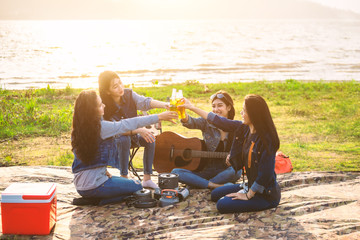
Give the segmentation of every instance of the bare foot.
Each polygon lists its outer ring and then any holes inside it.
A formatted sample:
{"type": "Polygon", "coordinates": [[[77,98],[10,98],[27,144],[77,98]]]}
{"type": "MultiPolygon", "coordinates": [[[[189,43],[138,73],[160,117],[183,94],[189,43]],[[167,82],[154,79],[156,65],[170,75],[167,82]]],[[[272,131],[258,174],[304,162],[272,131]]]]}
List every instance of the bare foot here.
{"type": "Polygon", "coordinates": [[[223,186],[222,184],[217,184],[209,181],[208,188],[211,189],[215,189],[215,188],[223,186]]]}

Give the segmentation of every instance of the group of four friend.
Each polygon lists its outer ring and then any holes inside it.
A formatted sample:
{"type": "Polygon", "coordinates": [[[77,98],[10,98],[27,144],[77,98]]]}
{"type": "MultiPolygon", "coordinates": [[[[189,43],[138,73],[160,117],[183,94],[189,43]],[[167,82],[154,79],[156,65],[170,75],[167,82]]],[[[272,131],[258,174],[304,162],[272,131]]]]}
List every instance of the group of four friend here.
{"type": "MultiPolygon", "coordinates": [[[[160,108],[169,109],[169,103],[159,101],[139,95],[130,89],[125,88],[119,76],[114,71],[104,71],[99,76],[99,97],[94,90],[85,90],[80,93],[75,102],[71,138],[72,149],[74,154],[74,161],[72,167],[75,188],[82,197],[100,199],[99,205],[121,201],[128,196],[145,187],[154,189],[158,187],[151,179],[155,150],[155,137],[151,131],[144,127],[162,121],[168,121],[173,122],[178,117],[176,112],[166,111],[159,114],[137,117],[137,110],[147,111],[153,108],[160,108]],[[129,155],[131,146],[144,146],[144,152],[143,159],[144,175],[142,183],[128,178],[129,155]],[[120,169],[120,176],[112,176],[107,170],[107,165],[120,169]]],[[[198,171],[192,171],[180,168],[176,168],[171,171],[179,175],[179,181],[195,188],[211,188],[211,200],[217,202],[217,209],[222,213],[257,211],[275,207],[279,204],[281,196],[280,188],[276,180],[275,167],[275,154],[281,144],[267,104],[261,96],[252,94],[246,96],[241,113],[243,121],[234,120],[235,112],[233,99],[226,91],[219,91],[211,96],[212,112],[207,112],[193,105],[189,100],[185,99],[184,107],[200,116],[195,118],[188,115],[180,121],[184,127],[201,130],[207,151],[218,152],[230,152],[227,158],[222,160],[212,159],[206,161],[206,165],[198,171]],[[235,182],[241,177],[243,168],[246,172],[247,184],[235,182]]]]}

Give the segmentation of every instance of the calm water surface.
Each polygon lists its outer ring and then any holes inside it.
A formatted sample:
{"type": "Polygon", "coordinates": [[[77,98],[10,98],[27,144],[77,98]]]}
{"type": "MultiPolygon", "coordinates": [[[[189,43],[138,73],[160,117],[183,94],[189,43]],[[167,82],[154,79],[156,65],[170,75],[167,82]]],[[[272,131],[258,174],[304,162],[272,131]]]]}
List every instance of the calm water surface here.
{"type": "Polygon", "coordinates": [[[300,80],[353,80],[360,81],[360,21],[332,20],[197,20],[168,21],[91,20],[87,21],[0,21],[0,87],[8,89],[20,89],[45,87],[49,84],[55,88],[68,86],[85,88],[97,86],[97,77],[103,70],[112,70],[118,72],[125,84],[133,84],[137,86],[148,86],[156,82],[160,85],[195,80],[204,83],[221,82],[295,79],[300,80]]]}

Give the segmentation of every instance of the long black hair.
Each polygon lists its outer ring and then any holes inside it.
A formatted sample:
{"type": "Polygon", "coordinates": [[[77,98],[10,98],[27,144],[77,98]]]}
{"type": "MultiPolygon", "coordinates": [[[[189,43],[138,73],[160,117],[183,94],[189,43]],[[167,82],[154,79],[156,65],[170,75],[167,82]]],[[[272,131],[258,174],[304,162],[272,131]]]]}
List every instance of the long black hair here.
{"type": "Polygon", "coordinates": [[[253,124],[256,131],[262,141],[265,145],[268,151],[269,150],[268,146],[271,144],[276,153],[280,146],[280,141],[278,136],[277,131],[270,113],[270,111],[266,102],[261,96],[253,94],[248,94],[250,95],[245,96],[245,103],[246,111],[249,117],[252,124],[253,124]]]}
{"type": "Polygon", "coordinates": [[[104,110],[104,119],[106,120],[110,120],[110,119],[116,110],[116,105],[114,101],[111,96],[107,92],[110,88],[110,86],[113,80],[118,78],[119,80],[120,78],[116,72],[112,71],[105,71],[100,74],[98,79],[99,89],[100,96],[102,100],[106,107],[104,110]]]}
{"type": "Polygon", "coordinates": [[[72,127],[71,140],[72,149],[80,160],[85,163],[89,163],[94,160],[94,158],[98,150],[98,142],[100,135],[101,124],[100,121],[100,117],[97,112],[97,99],[98,97],[95,91],[91,90],[85,90],[80,93],[75,102],[72,127]]]}

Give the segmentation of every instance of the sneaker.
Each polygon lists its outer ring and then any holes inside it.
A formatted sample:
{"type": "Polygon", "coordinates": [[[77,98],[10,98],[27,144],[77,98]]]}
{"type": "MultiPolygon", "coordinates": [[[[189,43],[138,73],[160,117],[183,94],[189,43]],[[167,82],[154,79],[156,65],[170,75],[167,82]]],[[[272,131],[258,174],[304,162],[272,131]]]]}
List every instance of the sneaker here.
{"type": "Polygon", "coordinates": [[[155,184],[152,180],[148,180],[146,181],[142,181],[142,184],[143,188],[150,188],[154,189],[159,188],[157,184],[155,184]]]}
{"type": "Polygon", "coordinates": [[[242,193],[246,194],[248,192],[244,189],[242,189],[238,191],[238,193],[242,193]]]}

